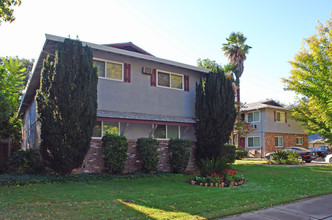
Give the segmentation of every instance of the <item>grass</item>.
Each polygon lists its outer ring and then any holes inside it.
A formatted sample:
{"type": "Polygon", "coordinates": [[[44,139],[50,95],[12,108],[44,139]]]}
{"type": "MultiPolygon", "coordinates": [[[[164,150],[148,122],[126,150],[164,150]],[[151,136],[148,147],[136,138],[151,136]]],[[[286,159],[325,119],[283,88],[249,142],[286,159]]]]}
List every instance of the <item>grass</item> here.
{"type": "Polygon", "coordinates": [[[78,182],[74,183],[52,184],[44,184],[14,187],[0,187],[0,219],[96,219],[195,219],[216,218],[234,214],[268,207],[292,201],[323,194],[332,193],[332,166],[298,167],[286,167],[245,164],[236,164],[232,167],[243,173],[248,180],[246,184],[240,186],[227,188],[203,187],[186,184],[186,180],[193,176],[185,175],[163,176],[156,178],[149,177],[136,179],[121,179],[102,181],[97,181],[93,183],[78,182]]]}

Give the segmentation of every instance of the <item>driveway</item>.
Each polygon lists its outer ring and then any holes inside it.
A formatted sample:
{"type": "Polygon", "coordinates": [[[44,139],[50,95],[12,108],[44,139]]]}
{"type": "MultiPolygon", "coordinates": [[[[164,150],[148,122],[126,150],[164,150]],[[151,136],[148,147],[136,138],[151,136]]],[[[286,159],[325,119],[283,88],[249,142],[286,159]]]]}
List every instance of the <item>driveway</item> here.
{"type": "Polygon", "coordinates": [[[319,158],[319,159],[314,160],[310,163],[305,163],[305,165],[310,166],[318,166],[323,165],[327,165],[329,164],[325,162],[325,159],[323,159],[319,158]]]}

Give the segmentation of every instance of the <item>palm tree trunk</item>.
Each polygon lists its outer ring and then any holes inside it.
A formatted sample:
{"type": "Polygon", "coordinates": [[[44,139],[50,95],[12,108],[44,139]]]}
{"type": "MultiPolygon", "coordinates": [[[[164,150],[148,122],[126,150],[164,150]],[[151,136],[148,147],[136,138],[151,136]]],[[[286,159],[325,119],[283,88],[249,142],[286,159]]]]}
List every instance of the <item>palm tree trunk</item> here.
{"type": "Polygon", "coordinates": [[[239,114],[240,110],[240,80],[238,76],[236,79],[236,95],[235,93],[236,97],[236,109],[239,114]]]}
{"type": "MultiPolygon", "coordinates": [[[[236,77],[236,95],[235,93],[236,97],[236,110],[238,115],[237,120],[240,120],[239,113],[240,115],[240,104],[241,106],[240,101],[240,78],[238,77],[236,77]]],[[[236,134],[237,142],[237,146],[239,146],[240,142],[240,133],[241,132],[237,131],[237,136],[236,134]]]]}

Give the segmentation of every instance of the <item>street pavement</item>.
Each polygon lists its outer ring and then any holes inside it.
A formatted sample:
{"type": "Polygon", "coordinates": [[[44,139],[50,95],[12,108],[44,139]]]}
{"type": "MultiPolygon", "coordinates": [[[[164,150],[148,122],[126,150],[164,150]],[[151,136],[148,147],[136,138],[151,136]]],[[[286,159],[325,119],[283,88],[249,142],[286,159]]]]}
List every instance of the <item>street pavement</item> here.
{"type": "Polygon", "coordinates": [[[309,219],[314,220],[332,220],[332,194],[328,194],[330,195],[325,195],[288,204],[274,207],[266,209],[238,215],[227,217],[229,218],[223,218],[223,220],[305,220],[309,219]]]}

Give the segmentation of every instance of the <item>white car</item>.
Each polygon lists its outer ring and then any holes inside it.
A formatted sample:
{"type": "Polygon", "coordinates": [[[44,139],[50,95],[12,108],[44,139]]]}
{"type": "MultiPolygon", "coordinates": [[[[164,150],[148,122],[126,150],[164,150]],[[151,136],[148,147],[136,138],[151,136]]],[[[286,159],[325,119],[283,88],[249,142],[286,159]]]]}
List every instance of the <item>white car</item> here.
{"type": "Polygon", "coordinates": [[[327,156],[326,154],[325,161],[327,163],[331,163],[332,165],[332,154],[328,154],[327,156]]]}

